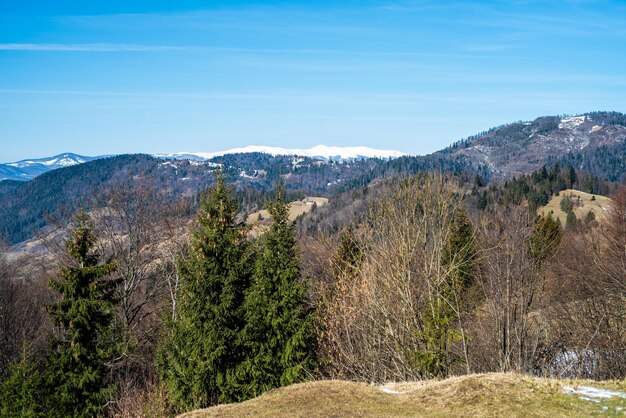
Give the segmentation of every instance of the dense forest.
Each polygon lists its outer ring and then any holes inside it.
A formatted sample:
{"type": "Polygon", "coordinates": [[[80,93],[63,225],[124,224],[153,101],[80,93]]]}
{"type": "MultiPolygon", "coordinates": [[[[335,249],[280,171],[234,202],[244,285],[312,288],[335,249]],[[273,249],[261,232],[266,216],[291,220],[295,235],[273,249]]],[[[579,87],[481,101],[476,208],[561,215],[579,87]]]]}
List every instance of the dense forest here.
{"type": "MultiPolygon", "coordinates": [[[[344,379],[367,382],[414,380],[489,371],[513,371],[540,376],[624,379],[626,372],[625,300],[626,188],[570,166],[554,165],[525,176],[491,184],[476,170],[450,174],[405,171],[343,192],[293,223],[288,220],[286,202],[298,193],[285,187],[279,170],[271,190],[240,186],[239,174],[213,169],[204,193],[177,201],[153,182],[103,182],[95,201],[91,195],[75,199],[80,210],[43,240],[45,252],[16,258],[3,247],[0,256],[0,416],[56,416],[166,416],[196,408],[248,399],[280,386],[312,379],[344,379]],[[569,187],[612,196],[613,203],[605,218],[576,223],[567,227],[550,216],[536,216],[537,206],[569,187]],[[251,235],[240,214],[253,202],[268,208],[272,218],[264,234],[251,235]]],[[[142,170],[157,170],[164,162],[149,157],[134,156],[102,163],[142,162],[142,170]]],[[[407,162],[398,161],[397,171],[407,162]]]]}

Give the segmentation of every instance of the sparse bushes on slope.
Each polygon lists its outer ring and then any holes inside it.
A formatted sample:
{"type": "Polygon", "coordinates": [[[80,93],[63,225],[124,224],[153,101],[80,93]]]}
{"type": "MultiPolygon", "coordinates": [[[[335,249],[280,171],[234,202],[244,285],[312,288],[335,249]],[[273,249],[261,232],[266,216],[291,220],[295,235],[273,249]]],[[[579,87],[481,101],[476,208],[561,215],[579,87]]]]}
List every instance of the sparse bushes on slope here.
{"type": "Polygon", "coordinates": [[[333,373],[344,378],[374,381],[407,380],[431,376],[446,376],[456,362],[465,362],[462,347],[468,340],[461,319],[461,307],[465,302],[466,290],[472,283],[474,250],[471,226],[463,220],[460,196],[456,195],[451,185],[439,176],[421,175],[399,181],[384,200],[377,201],[365,223],[358,226],[358,239],[351,238],[349,231],[342,241],[340,257],[335,257],[335,282],[325,286],[321,301],[323,320],[324,352],[332,361],[333,373]],[[355,254],[363,253],[362,260],[355,264],[355,254]]]}

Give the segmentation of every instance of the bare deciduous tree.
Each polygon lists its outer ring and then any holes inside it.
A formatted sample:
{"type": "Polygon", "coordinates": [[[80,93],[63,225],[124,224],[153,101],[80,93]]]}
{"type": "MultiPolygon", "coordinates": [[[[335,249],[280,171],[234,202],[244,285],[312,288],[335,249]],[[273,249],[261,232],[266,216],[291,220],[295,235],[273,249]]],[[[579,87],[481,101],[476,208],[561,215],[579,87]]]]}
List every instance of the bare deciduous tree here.
{"type": "Polygon", "coordinates": [[[456,347],[460,341],[466,347],[468,337],[462,324],[460,312],[463,294],[460,283],[455,281],[458,270],[466,261],[454,256],[447,256],[455,214],[460,208],[461,200],[451,185],[442,177],[425,175],[402,180],[391,187],[386,199],[376,202],[371,211],[368,221],[357,230],[359,251],[364,255],[356,269],[343,269],[334,265],[336,281],[322,300],[322,313],[326,327],[324,336],[326,353],[335,364],[336,375],[343,377],[373,381],[404,380],[447,374],[457,360],[466,361],[465,368],[469,368],[465,349],[456,347]]]}

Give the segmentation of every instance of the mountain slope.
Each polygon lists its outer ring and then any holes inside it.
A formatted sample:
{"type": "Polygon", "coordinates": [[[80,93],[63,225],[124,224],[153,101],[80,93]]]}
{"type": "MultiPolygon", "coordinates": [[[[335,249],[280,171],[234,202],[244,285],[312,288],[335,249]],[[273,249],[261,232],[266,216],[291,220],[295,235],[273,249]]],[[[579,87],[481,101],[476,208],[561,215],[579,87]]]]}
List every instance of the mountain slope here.
{"type": "Polygon", "coordinates": [[[531,122],[517,122],[493,129],[460,142],[442,151],[442,153],[458,156],[465,156],[477,163],[485,163],[495,177],[506,178],[535,171],[545,164],[570,156],[577,155],[578,165],[583,166],[600,148],[616,159],[611,172],[607,173],[609,177],[621,178],[626,169],[623,151],[626,140],[626,115],[615,112],[594,112],[572,117],[547,116],[538,118],[531,122]]]}
{"type": "Polygon", "coordinates": [[[217,166],[222,167],[227,179],[240,193],[241,204],[247,209],[262,203],[265,191],[272,190],[276,183],[282,178],[289,193],[300,199],[306,195],[321,195],[327,197],[336,193],[344,183],[350,183],[366,175],[385,161],[377,159],[357,160],[349,163],[325,162],[309,158],[252,153],[248,154],[231,154],[214,158],[210,161],[176,160],[165,160],[146,155],[125,155],[100,159],[47,172],[28,182],[0,181],[0,213],[7,216],[0,216],[0,236],[6,235],[10,243],[16,243],[29,238],[48,223],[46,214],[55,215],[73,211],[80,205],[94,204],[93,200],[113,185],[121,183],[127,188],[149,186],[157,192],[167,194],[168,198],[174,201],[185,198],[193,198],[213,182],[213,172],[217,166]]]}
{"type": "MultiPolygon", "coordinates": [[[[25,179],[22,170],[41,171],[63,166],[27,182],[0,181],[0,218],[0,234],[6,234],[10,242],[15,243],[30,237],[47,223],[44,214],[57,213],[60,207],[72,211],[88,197],[97,196],[114,182],[126,181],[130,183],[145,181],[174,200],[192,197],[212,183],[212,171],[218,166],[222,166],[229,180],[239,190],[243,205],[249,209],[260,203],[265,192],[272,189],[279,179],[283,180],[287,190],[299,199],[305,196],[333,197],[390,177],[410,175],[420,171],[451,173],[469,181],[477,175],[484,181],[534,172],[545,164],[549,166],[559,163],[562,168],[571,166],[613,181],[626,180],[626,116],[619,113],[596,112],[576,117],[541,117],[532,122],[514,123],[493,129],[460,142],[444,150],[424,156],[402,156],[395,158],[355,158],[360,155],[374,155],[379,150],[327,147],[310,152],[326,156],[307,157],[288,155],[272,155],[271,152],[299,152],[304,150],[288,150],[263,147],[265,153],[249,152],[255,148],[246,148],[247,152],[214,156],[208,161],[202,155],[140,156],[122,156],[88,161],[91,157],[63,154],[49,159],[27,160],[0,166],[0,178],[4,170],[11,173],[9,178],[25,179]],[[335,161],[333,155],[342,160],[335,161]]],[[[599,192],[592,187],[582,188],[588,191],[599,192]]]]}
{"type": "Polygon", "coordinates": [[[42,174],[55,169],[77,165],[103,157],[89,157],[71,153],[63,153],[51,157],[36,159],[28,159],[10,163],[0,164],[0,181],[5,179],[12,180],[30,180],[42,174]]]}
{"type": "MultiPolygon", "coordinates": [[[[293,156],[306,157],[317,160],[342,162],[375,158],[386,159],[391,159],[406,155],[402,152],[390,150],[381,150],[365,147],[343,147],[319,145],[308,149],[292,149],[263,146],[251,146],[210,153],[206,152],[191,153],[153,154],[154,157],[162,159],[200,161],[210,161],[217,157],[236,154],[266,154],[270,156],[293,156]]],[[[27,181],[47,172],[60,168],[68,167],[103,158],[109,157],[112,155],[91,157],[70,153],[64,153],[50,157],[37,159],[28,159],[15,162],[0,164],[0,180],[18,180],[27,181]]]]}

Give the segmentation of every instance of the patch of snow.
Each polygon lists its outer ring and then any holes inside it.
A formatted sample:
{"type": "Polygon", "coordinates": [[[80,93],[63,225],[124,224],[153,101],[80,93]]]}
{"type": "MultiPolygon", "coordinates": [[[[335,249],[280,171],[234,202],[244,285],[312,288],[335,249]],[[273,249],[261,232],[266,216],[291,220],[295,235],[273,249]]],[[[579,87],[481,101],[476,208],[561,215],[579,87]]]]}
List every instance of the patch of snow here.
{"type": "Polygon", "coordinates": [[[559,129],[571,129],[584,123],[586,119],[586,116],[578,116],[574,117],[562,118],[561,121],[558,126],[559,129]]]}
{"type": "Polygon", "coordinates": [[[304,158],[298,157],[296,157],[292,159],[292,166],[293,168],[297,168],[298,167],[300,163],[304,161],[304,158]]]}
{"type": "Polygon", "coordinates": [[[77,155],[71,154],[61,154],[51,157],[47,158],[24,160],[16,162],[6,163],[6,165],[18,168],[26,168],[34,165],[39,166],[46,166],[54,168],[63,167],[67,167],[79,164],[85,163],[87,160],[77,155]]]}
{"type": "Polygon", "coordinates": [[[387,388],[383,387],[382,389],[381,387],[381,391],[388,394],[399,395],[403,393],[387,388]]]}
{"type": "MultiPolygon", "coordinates": [[[[247,174],[245,170],[241,170],[239,176],[243,178],[252,179],[256,178],[255,177],[247,174]]],[[[256,175],[256,172],[255,173],[256,175]]]]}
{"type": "Polygon", "coordinates": [[[551,366],[551,374],[560,378],[575,378],[577,372],[582,371],[587,375],[591,375],[598,365],[598,353],[593,350],[567,350],[557,354],[553,360],[551,366]]]}
{"type": "Polygon", "coordinates": [[[54,159],[45,161],[41,161],[40,164],[48,166],[56,165],[65,166],[70,166],[75,165],[80,163],[80,161],[78,161],[68,158],[64,158],[60,159],[54,159]]]}
{"type": "Polygon", "coordinates": [[[177,170],[178,168],[178,166],[172,162],[170,161],[165,161],[165,162],[158,164],[161,166],[172,167],[177,170]]]}
{"type": "Polygon", "coordinates": [[[626,399],[626,393],[622,392],[596,388],[588,386],[580,386],[577,390],[570,386],[563,386],[563,392],[568,395],[581,395],[580,399],[588,400],[592,400],[596,401],[597,398],[606,399],[610,399],[614,397],[620,397],[626,399]]]}
{"type": "Polygon", "coordinates": [[[599,125],[594,125],[596,126],[593,126],[591,130],[590,129],[589,133],[594,133],[599,131],[603,129],[603,126],[599,125]]]}

